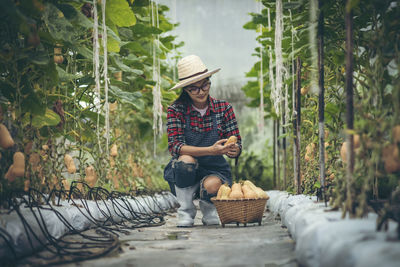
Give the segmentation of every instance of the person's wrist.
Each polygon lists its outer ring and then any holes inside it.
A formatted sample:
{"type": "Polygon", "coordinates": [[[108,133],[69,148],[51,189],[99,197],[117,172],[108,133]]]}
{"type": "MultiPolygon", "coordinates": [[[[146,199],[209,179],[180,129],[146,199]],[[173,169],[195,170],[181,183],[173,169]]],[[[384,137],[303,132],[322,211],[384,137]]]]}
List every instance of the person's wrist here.
{"type": "Polygon", "coordinates": [[[208,149],[209,154],[212,155],[216,155],[215,151],[214,146],[209,146],[208,149]]]}

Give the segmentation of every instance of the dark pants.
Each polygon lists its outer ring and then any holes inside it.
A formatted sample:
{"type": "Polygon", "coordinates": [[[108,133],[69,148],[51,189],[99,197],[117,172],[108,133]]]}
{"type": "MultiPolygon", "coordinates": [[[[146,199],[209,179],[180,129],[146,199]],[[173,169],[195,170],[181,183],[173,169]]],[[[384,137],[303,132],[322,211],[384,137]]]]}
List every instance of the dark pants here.
{"type": "Polygon", "coordinates": [[[210,201],[210,198],[216,196],[216,194],[209,194],[203,185],[203,181],[208,177],[212,175],[216,176],[220,179],[222,183],[231,183],[225,176],[218,172],[214,171],[210,171],[201,167],[196,163],[186,163],[182,161],[175,161],[172,166],[174,173],[175,182],[168,181],[172,194],[176,195],[175,186],[182,188],[191,186],[195,185],[200,182],[200,190],[196,194],[196,198],[200,197],[203,201],[204,200],[210,201]]]}

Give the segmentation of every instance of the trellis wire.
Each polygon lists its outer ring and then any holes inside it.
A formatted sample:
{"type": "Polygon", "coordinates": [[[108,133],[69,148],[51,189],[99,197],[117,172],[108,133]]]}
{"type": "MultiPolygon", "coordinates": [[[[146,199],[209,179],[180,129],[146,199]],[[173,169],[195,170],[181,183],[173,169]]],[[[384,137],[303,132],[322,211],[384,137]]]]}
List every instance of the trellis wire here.
{"type": "MultiPolygon", "coordinates": [[[[153,226],[164,224],[163,218],[166,214],[159,205],[153,194],[139,200],[132,195],[125,195],[119,192],[108,192],[105,188],[97,187],[90,188],[87,184],[82,183],[87,195],[77,189],[78,182],[72,182],[70,192],[53,189],[47,196],[37,190],[30,188],[27,197],[18,191],[10,194],[6,202],[8,206],[7,214],[15,211],[23,225],[31,251],[38,250],[33,243],[37,243],[45,250],[34,256],[48,261],[47,263],[56,264],[80,261],[102,256],[118,247],[118,233],[128,233],[125,229],[133,229],[138,227],[153,226]],[[78,210],[90,223],[96,227],[95,235],[84,234],[82,230],[76,229],[54,206],[60,206],[61,199],[64,199],[78,210]],[[52,211],[68,230],[68,234],[58,238],[51,235],[42,211],[52,211]],[[104,217],[103,221],[95,219],[88,204],[88,200],[93,200],[104,217]],[[34,230],[26,218],[26,212],[21,212],[21,207],[30,212],[39,228],[39,232],[34,230]],[[68,238],[72,235],[79,235],[82,241],[69,241],[68,238]],[[135,211],[127,199],[133,200],[140,211],[135,211]],[[122,220],[118,223],[112,217],[112,211],[122,220]],[[153,205],[149,202],[149,198],[152,198],[153,205]],[[123,211],[131,215],[127,217],[123,211]],[[40,232],[45,239],[40,238],[40,232]],[[102,203],[106,210],[101,208],[102,203]],[[96,252],[90,251],[97,248],[96,252]]],[[[20,257],[13,244],[11,235],[0,226],[0,235],[13,256],[11,263],[20,261],[20,257]]],[[[28,263],[34,263],[34,259],[25,257],[22,261],[28,263]]],[[[162,192],[160,196],[165,200],[165,196],[162,192]]],[[[144,191],[139,193],[152,193],[144,191]]],[[[169,201],[169,207],[173,206],[169,201]]]]}

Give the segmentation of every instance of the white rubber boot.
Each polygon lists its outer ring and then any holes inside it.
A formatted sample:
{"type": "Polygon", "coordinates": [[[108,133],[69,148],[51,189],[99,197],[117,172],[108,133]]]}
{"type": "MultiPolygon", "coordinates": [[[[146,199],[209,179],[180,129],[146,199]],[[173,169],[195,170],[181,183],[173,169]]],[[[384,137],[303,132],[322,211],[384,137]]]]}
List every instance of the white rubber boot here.
{"type": "Polygon", "coordinates": [[[193,202],[196,190],[199,188],[199,184],[196,184],[196,185],[183,188],[178,188],[180,187],[175,186],[177,200],[180,205],[178,209],[178,220],[177,227],[189,227],[193,226],[197,210],[193,202]]]}
{"type": "Polygon", "coordinates": [[[199,203],[200,209],[203,215],[202,221],[203,223],[203,225],[219,225],[220,223],[219,217],[216,209],[215,205],[209,202],[204,200],[200,200],[199,203]]]}

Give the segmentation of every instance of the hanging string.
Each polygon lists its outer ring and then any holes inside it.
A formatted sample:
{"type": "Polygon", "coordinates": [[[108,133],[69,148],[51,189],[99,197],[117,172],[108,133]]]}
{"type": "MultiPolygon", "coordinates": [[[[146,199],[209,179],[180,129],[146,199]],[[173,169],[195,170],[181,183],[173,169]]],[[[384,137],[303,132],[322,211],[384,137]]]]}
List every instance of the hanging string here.
{"type": "Polygon", "coordinates": [[[103,76],[104,82],[105,104],[105,122],[106,134],[105,132],[106,138],[106,148],[107,158],[109,158],[109,145],[110,135],[109,114],[108,92],[108,86],[109,82],[108,75],[108,67],[107,46],[107,36],[106,15],[106,0],[102,0],[102,18],[103,36],[102,34],[104,56],[103,65],[103,76]]]}
{"type": "MultiPolygon", "coordinates": [[[[286,125],[288,123],[290,119],[290,115],[289,102],[288,100],[289,96],[288,88],[288,84],[285,83],[285,88],[284,103],[285,107],[284,110],[284,116],[286,125]]],[[[288,80],[290,75],[290,74],[287,70],[284,74],[285,80],[288,80]]],[[[284,127],[286,127],[287,126],[281,125],[284,127]]]]}
{"type": "MultiPolygon", "coordinates": [[[[260,22],[259,26],[260,40],[259,46],[260,60],[259,82],[260,92],[260,99],[259,116],[260,116],[259,120],[259,124],[258,124],[260,133],[261,132],[263,132],[264,128],[264,103],[263,86],[264,88],[263,81],[263,49],[261,41],[262,33],[262,24],[260,22]]],[[[261,16],[262,16],[262,5],[261,0],[258,5],[258,10],[261,16]]]]}
{"type": "Polygon", "coordinates": [[[275,35],[275,46],[276,68],[276,86],[273,98],[274,100],[274,107],[277,114],[281,119],[281,123],[283,121],[282,118],[283,118],[282,109],[283,93],[282,95],[283,79],[285,69],[283,65],[282,47],[283,25],[283,19],[282,0],[276,0],[276,12],[275,35]]]}
{"type": "Polygon", "coordinates": [[[316,36],[317,34],[316,30],[317,24],[317,20],[318,4],[317,0],[311,0],[310,3],[310,15],[309,36],[310,40],[311,62],[311,92],[316,93],[318,92],[318,71],[317,73],[318,65],[318,61],[317,40],[316,36]]]}
{"type": "Polygon", "coordinates": [[[289,17],[291,25],[291,49],[292,51],[290,60],[291,68],[292,76],[291,74],[292,80],[292,103],[293,117],[297,116],[296,115],[295,102],[295,78],[294,59],[294,36],[296,32],[295,28],[293,27],[292,18],[292,13],[290,8],[289,10],[289,17]]]}
{"type": "MultiPolygon", "coordinates": [[[[291,50],[292,50],[290,63],[292,67],[291,69],[292,75],[292,120],[294,120],[297,116],[297,112],[295,106],[295,101],[296,93],[295,95],[296,90],[295,85],[295,79],[294,58],[294,38],[295,30],[293,26],[292,19],[292,13],[290,8],[289,11],[289,17],[291,25],[291,50]]],[[[293,146],[293,172],[295,179],[293,180],[298,181],[297,174],[297,156],[296,158],[297,152],[297,148],[295,144],[293,146]]],[[[297,137],[298,136],[294,137],[297,138],[297,137]]]]}
{"type": "MultiPolygon", "coordinates": [[[[161,66],[161,61],[159,57],[157,57],[157,85],[158,83],[157,90],[157,105],[158,125],[158,133],[161,137],[161,135],[163,131],[162,112],[163,110],[161,100],[162,100],[161,89],[161,71],[160,64],[161,66]]],[[[158,5],[156,2],[156,23],[158,29],[159,27],[159,18],[158,9],[158,5]]],[[[160,49],[160,43],[159,36],[157,33],[157,47],[159,51],[160,49]]]]}
{"type": "MultiPolygon", "coordinates": [[[[275,79],[274,75],[273,62],[272,49],[271,45],[268,46],[269,54],[269,79],[271,86],[271,97],[273,101],[273,103],[275,103],[274,99],[275,91],[275,79]]],[[[270,12],[270,8],[267,8],[268,16],[268,31],[270,32],[272,29],[271,25],[270,12]]],[[[268,39],[271,40],[271,38],[268,39]]]]}
{"type": "MultiPolygon", "coordinates": [[[[156,84],[153,88],[152,92],[153,96],[153,135],[154,139],[153,146],[153,150],[154,158],[156,155],[156,143],[157,135],[162,135],[162,113],[161,94],[160,85],[161,81],[160,72],[160,60],[156,53],[159,49],[159,36],[157,35],[153,42],[153,80],[156,84]]],[[[152,22],[152,26],[158,28],[159,26],[158,10],[158,6],[157,2],[151,1],[152,22]]]]}
{"type": "MultiPolygon", "coordinates": [[[[176,24],[177,19],[176,12],[176,0],[173,0],[172,4],[173,24],[176,24]]],[[[174,68],[173,66],[173,79],[174,85],[176,82],[176,64],[173,64],[174,68]]],[[[173,58],[176,58],[175,43],[173,43],[173,58]]]]}
{"type": "Polygon", "coordinates": [[[100,47],[98,37],[99,33],[98,32],[98,19],[97,4],[97,0],[93,0],[93,17],[94,21],[93,30],[93,64],[94,70],[93,70],[95,81],[95,102],[97,113],[97,120],[96,129],[97,139],[100,153],[102,150],[100,140],[100,131],[99,120],[101,109],[100,104],[101,100],[100,85],[100,70],[99,72],[100,67],[99,50],[100,47]]]}

